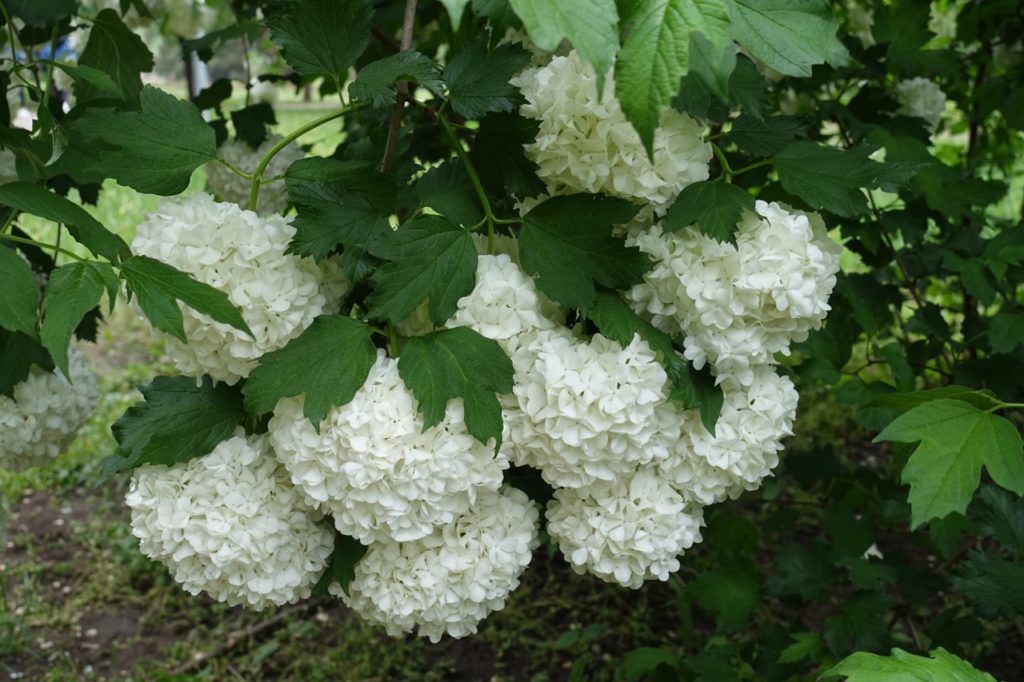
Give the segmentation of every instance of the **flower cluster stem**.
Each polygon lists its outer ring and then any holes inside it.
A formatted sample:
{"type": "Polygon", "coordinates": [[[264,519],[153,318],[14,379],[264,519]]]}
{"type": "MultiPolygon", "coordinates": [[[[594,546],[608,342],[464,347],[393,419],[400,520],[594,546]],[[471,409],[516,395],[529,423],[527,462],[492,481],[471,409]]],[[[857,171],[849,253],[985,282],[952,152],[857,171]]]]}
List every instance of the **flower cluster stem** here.
{"type": "Polygon", "coordinates": [[[442,114],[437,119],[465,168],[485,215],[482,221],[469,229],[474,230],[486,223],[487,229],[487,248],[488,254],[493,254],[494,246],[494,224],[507,224],[519,221],[513,220],[496,218],[494,214],[478,173],[462,144],[456,135],[451,125],[442,114]]]}

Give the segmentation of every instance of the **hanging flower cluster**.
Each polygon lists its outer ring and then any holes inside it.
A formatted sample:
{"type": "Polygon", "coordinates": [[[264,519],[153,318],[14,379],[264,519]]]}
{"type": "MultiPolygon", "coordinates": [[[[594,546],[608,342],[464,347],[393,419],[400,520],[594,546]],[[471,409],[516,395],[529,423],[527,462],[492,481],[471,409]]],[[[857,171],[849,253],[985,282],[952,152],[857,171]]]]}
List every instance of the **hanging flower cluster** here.
{"type": "Polygon", "coordinates": [[[76,348],[70,348],[68,357],[70,379],[58,369],[46,371],[33,364],[28,377],[14,386],[12,397],[0,395],[0,470],[19,471],[47,463],[64,451],[95,408],[99,397],[95,376],[89,368],[84,353],[76,348]]]}

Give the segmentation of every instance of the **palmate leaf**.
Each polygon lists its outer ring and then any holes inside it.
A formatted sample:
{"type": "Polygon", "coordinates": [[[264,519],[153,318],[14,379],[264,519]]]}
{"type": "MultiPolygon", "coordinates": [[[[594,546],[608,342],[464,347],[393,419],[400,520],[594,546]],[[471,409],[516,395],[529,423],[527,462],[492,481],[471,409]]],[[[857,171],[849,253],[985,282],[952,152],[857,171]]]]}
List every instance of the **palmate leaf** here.
{"type": "Polygon", "coordinates": [[[0,313],[0,327],[12,332],[20,332],[38,340],[36,301],[38,297],[37,283],[30,267],[20,256],[18,252],[5,246],[0,246],[0,313]]]}
{"type": "Polygon", "coordinates": [[[461,162],[457,160],[450,160],[439,166],[431,169],[418,180],[415,186],[421,206],[427,206],[456,223],[467,227],[475,225],[483,219],[484,215],[470,178],[461,162]]]}
{"type": "Polygon", "coordinates": [[[458,300],[472,291],[475,281],[477,252],[470,234],[442,217],[428,216],[410,222],[369,248],[371,253],[390,262],[378,270],[373,276],[379,288],[367,299],[373,317],[396,323],[410,313],[426,298],[430,321],[439,326],[455,312],[458,300]]]}
{"type": "MultiPolygon", "coordinates": [[[[138,107],[143,86],[141,74],[152,70],[154,66],[154,57],[140,37],[127,27],[116,12],[110,8],[100,11],[91,26],[88,42],[78,61],[81,66],[95,69],[108,75],[116,87],[113,96],[123,100],[133,107],[138,107]]],[[[76,82],[75,95],[78,103],[95,100],[110,99],[112,95],[110,89],[89,79],[84,78],[76,82]]]]}
{"type": "Polygon", "coordinates": [[[689,52],[692,33],[700,33],[706,38],[712,51],[720,52],[729,42],[729,12],[724,0],[627,0],[618,4],[623,14],[623,24],[631,26],[615,64],[615,78],[616,94],[627,118],[633,124],[649,154],[652,149],[654,133],[662,112],[679,90],[679,82],[689,66],[689,52]]]}
{"type": "Polygon", "coordinates": [[[498,449],[501,443],[502,427],[501,405],[494,393],[511,393],[513,384],[513,369],[511,361],[498,343],[467,327],[458,327],[411,338],[399,357],[398,367],[401,377],[417,399],[424,421],[424,429],[440,422],[444,417],[448,401],[455,398],[463,398],[466,429],[483,444],[494,438],[498,449]]]}
{"type": "Polygon", "coordinates": [[[271,412],[281,398],[305,394],[304,413],[316,430],[331,408],[347,404],[364,382],[377,357],[376,351],[370,340],[372,329],[358,320],[336,315],[318,317],[305,331],[282,348],[262,356],[258,367],[250,375],[243,389],[246,407],[252,414],[261,415],[271,412]]]}
{"type": "Polygon", "coordinates": [[[1024,612],[1024,566],[1018,561],[1007,560],[987,553],[972,551],[966,560],[959,565],[951,582],[956,590],[964,594],[976,604],[981,614],[988,617],[1018,616],[1024,612]]]}
{"type": "Polygon", "coordinates": [[[455,112],[467,118],[480,118],[490,112],[508,112],[514,109],[517,103],[518,91],[508,80],[529,63],[529,54],[521,48],[511,45],[502,45],[488,52],[486,38],[481,38],[464,45],[455,55],[444,71],[443,77],[448,87],[448,100],[455,112]]]}
{"type": "Polygon", "coordinates": [[[370,25],[373,12],[372,3],[368,0],[301,0],[291,3],[288,15],[267,20],[273,40],[282,46],[285,59],[296,71],[307,76],[326,76],[340,83],[344,80],[348,69],[353,65],[366,48],[370,39],[370,25]]]}
{"type": "Polygon", "coordinates": [[[892,422],[874,440],[905,443],[920,442],[903,469],[902,480],[911,486],[909,498],[913,529],[930,519],[943,517],[952,512],[964,513],[980,482],[981,468],[985,467],[995,483],[1020,495],[1024,493],[1024,446],[1017,428],[1006,419],[957,399],[939,399],[922,404],[908,411],[892,422]]]}
{"type": "Polygon", "coordinates": [[[481,179],[487,189],[496,194],[511,193],[517,196],[535,196],[544,192],[545,185],[537,176],[538,165],[526,156],[524,146],[536,138],[539,124],[516,113],[497,112],[486,115],[482,120],[470,153],[471,159],[476,166],[481,179]],[[494,163],[493,159],[501,159],[501,163],[494,163]]]}
{"type": "Polygon", "coordinates": [[[551,198],[538,205],[524,217],[520,240],[520,253],[523,269],[537,278],[537,286],[549,297],[571,308],[587,309],[595,304],[598,285],[611,289],[626,289],[642,281],[644,273],[650,269],[652,263],[638,248],[626,246],[623,239],[613,236],[613,226],[628,223],[636,214],[639,208],[622,199],[578,194],[551,198]]]}
{"type": "Polygon", "coordinates": [[[135,295],[144,314],[156,328],[174,336],[183,342],[187,343],[179,301],[223,324],[227,324],[252,336],[252,332],[237,309],[223,292],[208,285],[195,280],[185,273],[165,263],[146,256],[133,256],[121,262],[121,275],[131,293],[135,295]]]}
{"type": "Polygon", "coordinates": [[[695,224],[701,232],[718,241],[735,244],[735,235],[744,211],[754,212],[755,200],[748,192],[733,184],[722,181],[703,181],[689,185],[681,191],[666,216],[664,226],[667,231],[676,231],[695,224]]]}
{"type": "Polygon", "coordinates": [[[701,574],[689,584],[690,593],[701,608],[716,615],[716,627],[719,632],[732,632],[743,628],[761,601],[760,583],[756,572],[737,566],[724,566],[701,574]]]}
{"type": "Polygon", "coordinates": [[[939,647],[929,653],[930,658],[911,654],[895,647],[888,657],[866,652],[856,652],[822,674],[821,679],[844,679],[848,682],[878,682],[883,680],[925,682],[946,680],[960,682],[996,682],[995,678],[988,674],[978,670],[962,659],[939,647]]]}
{"type": "Polygon", "coordinates": [[[357,77],[349,86],[348,92],[352,98],[368,102],[376,108],[393,106],[396,100],[395,82],[399,80],[415,81],[435,94],[442,95],[444,84],[440,77],[440,72],[433,60],[414,50],[406,50],[377,61],[371,62],[359,70],[357,77]]]}
{"type": "Polygon", "coordinates": [[[160,376],[141,389],[143,401],[130,408],[112,425],[111,430],[119,446],[117,453],[101,462],[101,473],[104,479],[115,473],[144,464],[160,464],[169,466],[208,454],[222,441],[230,436],[246,416],[238,389],[218,383],[206,376],[198,386],[195,378],[179,376],[160,376]]]}
{"type": "Polygon", "coordinates": [[[733,121],[731,129],[724,139],[735,144],[742,150],[752,155],[767,157],[777,154],[796,141],[806,136],[805,124],[798,118],[789,116],[780,116],[760,117],[745,113],[733,121]]]}
{"type": "Polygon", "coordinates": [[[43,301],[43,317],[40,337],[56,364],[66,376],[70,376],[68,369],[68,344],[73,333],[86,315],[98,305],[105,290],[108,294],[112,306],[120,285],[119,279],[110,265],[96,262],[74,262],[57,268],[50,274],[43,301]]]}
{"type": "Polygon", "coordinates": [[[0,327],[0,395],[11,397],[15,386],[29,376],[32,365],[36,365],[44,370],[49,371],[54,368],[54,363],[44,347],[30,336],[19,332],[10,332],[0,327]]]}
{"type": "Polygon", "coordinates": [[[812,65],[828,62],[834,65],[842,65],[848,61],[850,55],[835,35],[839,25],[830,5],[824,0],[730,0],[732,23],[732,36],[756,58],[773,69],[783,74],[800,77],[810,77],[812,65]]]}

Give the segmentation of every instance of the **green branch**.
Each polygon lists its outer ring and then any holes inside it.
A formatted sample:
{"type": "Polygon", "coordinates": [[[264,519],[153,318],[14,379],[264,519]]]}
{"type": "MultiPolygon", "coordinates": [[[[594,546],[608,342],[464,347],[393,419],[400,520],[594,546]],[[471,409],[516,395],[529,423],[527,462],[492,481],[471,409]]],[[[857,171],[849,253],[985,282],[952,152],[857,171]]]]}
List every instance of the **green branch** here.
{"type": "Polygon", "coordinates": [[[58,245],[42,242],[32,239],[19,237],[14,235],[0,234],[0,239],[2,239],[18,243],[35,246],[45,249],[51,249],[56,253],[61,253],[81,262],[87,262],[91,259],[81,257],[73,252],[63,248],[58,245]]]}
{"type": "Polygon", "coordinates": [[[470,229],[473,230],[478,229],[485,222],[487,226],[487,250],[489,254],[493,253],[494,233],[494,226],[496,222],[506,223],[515,221],[500,220],[495,217],[476,169],[455,133],[450,124],[443,115],[439,115],[437,119],[465,168],[479,200],[485,215],[485,219],[470,229]]]}

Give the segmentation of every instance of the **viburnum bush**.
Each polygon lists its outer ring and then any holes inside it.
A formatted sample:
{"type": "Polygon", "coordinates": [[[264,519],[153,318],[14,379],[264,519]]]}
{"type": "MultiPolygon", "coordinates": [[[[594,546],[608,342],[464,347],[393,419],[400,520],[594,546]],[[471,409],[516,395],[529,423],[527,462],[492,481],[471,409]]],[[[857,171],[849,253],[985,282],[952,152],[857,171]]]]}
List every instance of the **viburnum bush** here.
{"type": "MultiPolygon", "coordinates": [[[[1018,426],[996,412],[1019,408],[1024,357],[1024,238],[1012,176],[1024,121],[1019,9],[1011,2],[826,3],[820,0],[489,0],[110,2],[2,0],[6,38],[0,196],[6,219],[0,234],[0,466],[17,470],[58,456],[97,401],[95,382],[75,339],[90,339],[101,313],[123,300],[164,336],[177,375],[157,377],[113,427],[119,451],[103,463],[104,476],[132,471],[126,499],[142,553],[165,564],[184,589],[259,610],[329,592],[392,634],[464,637],[507,601],[542,542],[558,550],[573,570],[628,588],[671,577],[701,538],[709,508],[759,488],[776,468],[797,414],[799,385],[827,384],[885,441],[921,445],[898,451],[896,474],[908,485],[912,527],[966,511],[983,474],[1017,496],[1024,493],[1024,461],[1018,426]],[[223,77],[181,99],[143,80],[155,59],[137,31],[157,29],[179,41],[186,61],[207,61],[238,37],[281,54],[274,72],[244,82],[243,103],[231,110],[236,83],[223,77]],[[95,202],[104,179],[166,199],[124,240],[81,206],[95,202]],[[319,117],[293,130],[273,132],[275,83],[318,91],[328,104],[319,117]],[[306,135],[320,128],[343,140],[332,152],[314,154],[306,135]],[[56,224],[52,242],[23,227],[25,214],[56,224]],[[205,168],[206,191],[186,191],[198,168],[205,168]]],[[[966,570],[991,580],[1006,560],[990,547],[966,570]]],[[[883,665],[967,665],[940,649],[922,664],[903,652],[883,665]]],[[[850,676],[873,659],[851,658],[834,672],[850,676]]],[[[637,669],[682,665],[657,654],[637,669]]]]}

